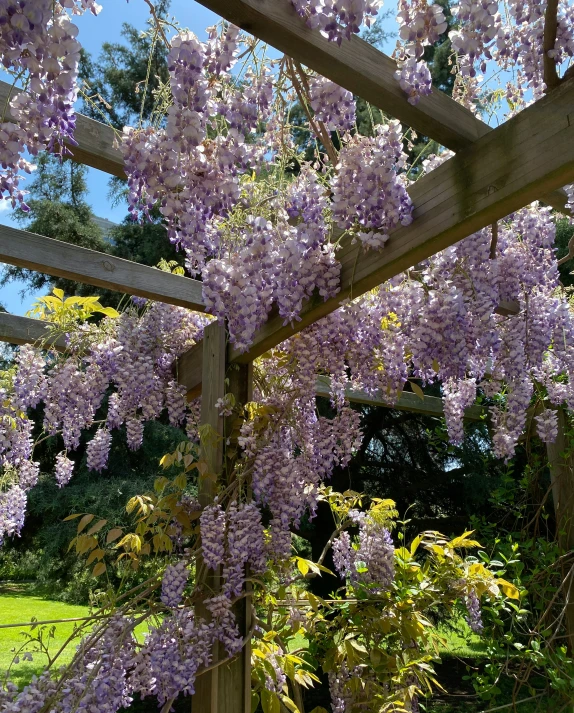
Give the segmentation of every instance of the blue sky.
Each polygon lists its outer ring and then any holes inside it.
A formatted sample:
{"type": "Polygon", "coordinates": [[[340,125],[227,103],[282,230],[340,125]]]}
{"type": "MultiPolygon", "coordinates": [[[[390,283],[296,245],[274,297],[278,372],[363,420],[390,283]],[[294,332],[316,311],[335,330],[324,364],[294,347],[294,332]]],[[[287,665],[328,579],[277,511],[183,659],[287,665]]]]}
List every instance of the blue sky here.
{"type": "MultiPolygon", "coordinates": [[[[130,0],[129,4],[124,0],[100,0],[103,9],[98,17],[88,14],[74,19],[80,30],[79,39],[86,50],[93,56],[98,56],[103,42],[121,42],[122,23],[126,22],[142,30],[146,29],[149,10],[144,0],[130,0]]],[[[170,14],[176,18],[181,27],[191,30],[201,39],[205,39],[205,29],[219,21],[219,17],[193,0],[172,0],[170,14]]],[[[113,207],[107,198],[109,176],[95,169],[89,169],[88,185],[89,189],[89,201],[96,215],[120,223],[127,213],[125,205],[113,207]]],[[[28,294],[21,298],[20,294],[25,286],[23,283],[12,283],[0,289],[0,302],[9,312],[22,315],[29,309],[37,296],[28,294]]],[[[12,219],[8,204],[3,202],[0,205],[0,223],[21,227],[12,219]]],[[[384,24],[392,31],[396,31],[394,17],[384,24]]],[[[390,0],[385,3],[384,8],[394,7],[394,2],[390,0]]],[[[393,41],[389,47],[384,48],[387,52],[392,51],[393,41]]]]}

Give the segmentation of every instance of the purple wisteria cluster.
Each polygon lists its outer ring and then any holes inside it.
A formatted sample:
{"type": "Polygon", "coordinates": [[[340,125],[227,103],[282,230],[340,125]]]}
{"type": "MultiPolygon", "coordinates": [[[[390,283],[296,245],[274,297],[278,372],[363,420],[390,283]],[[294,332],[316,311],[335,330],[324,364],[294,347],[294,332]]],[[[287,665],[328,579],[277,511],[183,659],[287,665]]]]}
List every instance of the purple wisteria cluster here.
{"type": "Polygon", "coordinates": [[[1,0],[0,5],[0,52],[4,67],[20,79],[27,78],[27,92],[17,93],[10,101],[10,118],[0,124],[0,199],[10,200],[13,207],[18,204],[26,211],[25,194],[20,185],[21,173],[30,173],[36,167],[22,155],[26,151],[33,157],[44,150],[61,154],[66,153],[65,143],[74,144],[75,115],[73,107],[77,94],[78,65],[81,47],[77,39],[78,29],[70,20],[67,9],[78,15],[88,10],[97,15],[101,7],[92,1],[65,0],[55,3],[50,0],[1,0]]]}
{"type": "Polygon", "coordinates": [[[356,110],[353,94],[335,83],[321,76],[317,76],[310,80],[309,87],[310,103],[313,110],[315,119],[324,123],[328,131],[338,131],[342,133],[352,130],[355,126],[356,110]]]}
{"type": "MultiPolygon", "coordinates": [[[[424,384],[442,382],[449,435],[454,444],[461,442],[463,410],[472,404],[479,388],[487,397],[500,396],[491,407],[496,455],[505,459],[511,458],[524,426],[535,383],[545,388],[550,403],[556,406],[574,404],[574,325],[568,304],[559,292],[559,280],[554,249],[555,224],[549,211],[532,204],[499,223],[496,249],[491,259],[493,243],[491,229],[484,229],[433,257],[407,273],[399,275],[380,286],[378,290],[346,304],[279,347],[288,365],[279,372],[288,384],[312,391],[317,372],[331,375],[331,398],[336,408],[345,403],[345,387],[361,389],[384,398],[392,406],[410,377],[424,384]],[[501,302],[515,304],[516,314],[500,315],[496,313],[501,302]],[[289,374],[296,364],[297,380],[289,374]]],[[[276,435],[259,452],[247,431],[243,443],[248,452],[257,455],[257,477],[262,493],[273,493],[274,472],[296,473],[290,463],[292,442],[305,453],[291,425],[276,435]]],[[[538,418],[540,436],[546,440],[555,438],[553,409],[538,418]]],[[[447,154],[428,161],[435,165],[448,158],[447,154]]],[[[300,423],[309,423],[307,430],[311,435],[313,423],[298,416],[300,423]]]]}
{"type": "Polygon", "coordinates": [[[241,593],[246,578],[246,566],[254,574],[261,574],[265,571],[267,559],[265,547],[264,531],[259,508],[253,503],[238,503],[234,500],[229,505],[226,511],[216,502],[203,510],[200,517],[200,526],[203,560],[210,569],[216,570],[222,565],[223,585],[222,596],[230,600],[241,593]]]}
{"type": "Polygon", "coordinates": [[[93,325],[80,331],[81,340],[64,358],[30,346],[23,346],[16,357],[11,388],[0,390],[0,464],[10,475],[8,490],[0,493],[0,536],[19,534],[26,506],[26,493],[38,481],[39,465],[33,460],[32,421],[27,410],[44,403],[44,432],[51,435],[61,435],[65,449],[56,456],[54,476],[60,487],[68,483],[73,473],[74,463],[68,455],[79,447],[81,436],[93,426],[98,410],[104,408],[108,396],[105,423],[97,428],[87,446],[86,456],[88,469],[101,471],[106,468],[113,432],[125,424],[128,444],[133,449],[141,447],[144,422],[157,418],[166,407],[172,425],[180,425],[188,418],[184,389],[174,381],[172,368],[176,358],[194,344],[201,336],[206,317],[181,308],[154,302],[141,314],[132,308],[116,320],[105,320],[102,328],[93,325]]]}
{"type": "Polygon", "coordinates": [[[182,560],[173,565],[168,565],[164,572],[162,582],[161,599],[162,603],[169,607],[176,607],[182,602],[183,593],[189,577],[189,572],[186,562],[182,560]]]}
{"type": "Polygon", "coordinates": [[[328,205],[326,190],[308,167],[289,186],[283,204],[276,203],[277,218],[274,222],[261,216],[247,218],[247,227],[242,227],[238,248],[231,248],[223,258],[210,260],[203,272],[203,293],[208,311],[220,317],[227,317],[230,337],[237,349],[244,351],[249,348],[256,330],[262,326],[275,303],[286,323],[299,319],[304,299],[310,297],[316,289],[323,299],[335,296],[339,288],[340,265],[336,260],[333,248],[327,243],[328,225],[325,215],[328,205]]]}
{"type": "Polygon", "coordinates": [[[201,669],[212,664],[214,645],[221,640],[231,657],[243,647],[228,598],[217,597],[205,601],[211,616],[210,622],[199,618],[191,608],[176,609],[158,625],[151,626],[143,645],[138,645],[133,634],[135,621],[117,614],[80,641],[76,655],[66,676],[64,687],[58,686],[58,679],[48,671],[36,678],[21,691],[11,686],[0,693],[0,712],[5,713],[39,713],[50,700],[50,711],[54,713],[71,713],[75,711],[97,711],[101,713],[114,713],[130,705],[136,693],[141,697],[156,696],[160,705],[172,700],[180,694],[193,695],[196,676],[201,669]]]}
{"type": "Polygon", "coordinates": [[[368,247],[381,248],[389,238],[389,232],[399,225],[409,225],[412,221],[412,205],[406,189],[407,185],[405,174],[399,172],[405,167],[406,157],[402,145],[402,130],[400,122],[394,120],[385,126],[377,125],[375,137],[354,136],[340,151],[338,171],[331,182],[333,194],[332,209],[335,222],[341,229],[356,229],[358,237],[368,247]]]}
{"type": "Polygon", "coordinates": [[[467,623],[474,633],[481,634],[484,628],[482,620],[480,601],[475,590],[476,589],[470,589],[465,598],[465,603],[467,608],[468,614],[466,618],[467,623]]]}
{"type": "Polygon", "coordinates": [[[281,423],[279,415],[264,432],[264,444],[258,444],[253,423],[246,423],[242,428],[240,443],[247,454],[254,453],[254,460],[252,480],[254,497],[257,503],[268,507],[271,513],[269,551],[274,557],[281,559],[288,557],[291,550],[291,525],[297,526],[305,512],[309,511],[312,517],[317,507],[318,488],[330,475],[334,467],[347,465],[353,452],[360,445],[360,418],[358,413],[347,406],[341,407],[334,419],[318,418],[315,412],[314,386],[309,388],[305,380],[291,384],[300,397],[294,402],[286,397],[284,402],[274,401],[274,405],[281,415],[287,407],[295,423],[281,423]]]}
{"type": "Polygon", "coordinates": [[[409,103],[416,105],[422,96],[430,95],[432,91],[432,80],[430,71],[426,63],[422,59],[425,46],[435,44],[447,29],[447,25],[442,7],[437,4],[430,4],[425,0],[400,0],[398,8],[397,21],[399,25],[399,37],[394,55],[397,61],[398,69],[395,75],[401,88],[408,96],[409,103]]]}
{"type": "Polygon", "coordinates": [[[258,124],[268,116],[273,96],[273,76],[265,65],[256,73],[251,70],[242,83],[228,74],[238,50],[238,28],[231,26],[221,35],[212,29],[207,43],[202,43],[191,33],[181,33],[172,39],[168,59],[173,104],[168,110],[165,128],[124,129],[123,148],[129,188],[129,206],[134,219],[142,212],[147,217],[152,207],[157,205],[166,222],[170,240],[187,253],[186,265],[191,273],[200,272],[208,257],[217,253],[220,244],[219,225],[240,198],[239,176],[251,173],[261,162],[268,147],[254,135],[258,124]],[[207,138],[208,127],[216,134],[215,138],[207,138]]]}
{"type": "Polygon", "coordinates": [[[343,579],[348,580],[354,586],[359,583],[369,585],[376,593],[388,590],[393,582],[395,570],[394,557],[394,547],[391,535],[387,528],[367,513],[358,513],[357,521],[359,529],[356,545],[353,545],[351,537],[347,531],[343,531],[335,540],[333,544],[333,558],[336,570],[343,579]]]}
{"type": "Polygon", "coordinates": [[[330,0],[290,0],[299,15],[306,20],[308,27],[319,30],[325,37],[340,44],[345,39],[349,39],[360,31],[363,24],[369,26],[372,20],[377,15],[383,0],[338,0],[334,2],[330,0]]]}

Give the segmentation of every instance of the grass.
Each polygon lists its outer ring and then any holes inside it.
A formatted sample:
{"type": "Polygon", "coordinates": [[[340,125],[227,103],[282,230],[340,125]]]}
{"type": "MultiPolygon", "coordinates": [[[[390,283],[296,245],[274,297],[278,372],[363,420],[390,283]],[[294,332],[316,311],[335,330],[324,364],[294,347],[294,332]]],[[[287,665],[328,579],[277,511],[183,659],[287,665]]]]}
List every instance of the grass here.
{"type": "MultiPolygon", "coordinates": [[[[39,621],[83,617],[89,615],[88,607],[68,604],[44,599],[31,593],[30,588],[24,585],[5,585],[0,590],[0,625],[29,622],[34,618],[39,621]]],[[[66,622],[38,628],[24,627],[0,629],[0,675],[2,679],[11,665],[15,654],[26,642],[25,632],[35,637],[41,628],[51,656],[53,656],[74,631],[75,626],[83,622],[66,622]],[[51,628],[54,636],[47,637],[51,628]]],[[[33,675],[41,672],[49,662],[46,653],[33,653],[33,661],[24,661],[20,653],[20,663],[13,665],[10,671],[10,679],[19,686],[25,685],[33,675]]],[[[58,659],[63,665],[71,660],[76,647],[72,645],[58,659]]],[[[37,644],[31,643],[25,648],[31,651],[38,648],[37,644]]]]}

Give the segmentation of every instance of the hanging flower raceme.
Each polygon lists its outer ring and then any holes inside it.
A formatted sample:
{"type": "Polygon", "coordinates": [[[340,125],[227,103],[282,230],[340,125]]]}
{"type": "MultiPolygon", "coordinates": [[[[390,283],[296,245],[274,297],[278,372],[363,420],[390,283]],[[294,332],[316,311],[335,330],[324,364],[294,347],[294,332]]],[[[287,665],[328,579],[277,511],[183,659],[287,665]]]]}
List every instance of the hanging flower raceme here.
{"type": "Polygon", "coordinates": [[[362,24],[369,25],[378,12],[383,0],[340,0],[336,3],[326,0],[313,1],[309,0],[290,0],[299,15],[305,19],[308,26],[313,29],[317,29],[326,37],[341,44],[343,39],[349,39],[360,31],[362,24]]]}
{"type": "Polygon", "coordinates": [[[358,237],[368,247],[381,248],[389,238],[389,232],[399,225],[409,225],[412,221],[412,205],[407,192],[404,174],[398,173],[405,167],[406,157],[402,149],[401,126],[398,121],[391,121],[388,125],[376,127],[376,136],[372,138],[360,136],[353,137],[341,150],[337,172],[331,183],[333,194],[332,210],[335,221],[341,229],[356,229],[358,237]]]}
{"type": "Polygon", "coordinates": [[[97,15],[101,7],[94,2],[67,0],[54,3],[50,0],[38,0],[32,3],[18,0],[8,0],[0,6],[0,54],[6,68],[28,79],[27,91],[16,94],[10,101],[10,119],[0,123],[0,152],[2,167],[0,171],[0,198],[10,200],[13,208],[19,205],[26,211],[25,195],[20,186],[21,172],[30,173],[36,167],[22,156],[26,150],[33,157],[41,151],[48,151],[63,155],[69,152],[65,144],[74,144],[75,116],[73,106],[77,96],[77,80],[81,46],[77,40],[78,28],[70,20],[65,9],[71,9],[77,16],[88,10],[97,15]]]}

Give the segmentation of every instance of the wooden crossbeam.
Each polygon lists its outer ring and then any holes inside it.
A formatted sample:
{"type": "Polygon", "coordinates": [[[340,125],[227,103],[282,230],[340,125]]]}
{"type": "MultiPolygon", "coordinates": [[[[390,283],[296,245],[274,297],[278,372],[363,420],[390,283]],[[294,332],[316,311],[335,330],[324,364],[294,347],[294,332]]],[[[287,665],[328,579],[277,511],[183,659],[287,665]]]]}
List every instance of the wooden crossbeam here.
{"type": "Polygon", "coordinates": [[[39,320],[13,315],[8,313],[0,312],[0,341],[17,345],[30,344],[40,344],[52,346],[61,351],[66,350],[66,342],[64,337],[51,338],[49,327],[45,322],[39,320]]]}
{"type": "Polygon", "coordinates": [[[201,282],[106,254],[0,224],[0,261],[13,265],[88,284],[183,307],[198,311],[204,311],[201,282]]]}
{"type": "MultiPolygon", "coordinates": [[[[75,140],[78,142],[78,146],[68,146],[75,161],[92,167],[121,178],[125,178],[124,163],[121,151],[115,145],[116,132],[109,126],[81,114],[76,114],[75,140]]],[[[0,82],[0,115],[6,121],[10,119],[10,108],[8,102],[20,89],[5,82],[0,82]]]]}
{"type": "MultiPolygon", "coordinates": [[[[442,417],[444,413],[443,402],[442,398],[424,395],[424,400],[412,392],[403,392],[395,403],[390,403],[381,397],[369,394],[365,391],[347,388],[345,392],[346,397],[350,402],[363,404],[368,406],[389,408],[397,410],[413,412],[423,415],[442,417]]],[[[322,376],[318,376],[316,384],[316,395],[329,398],[331,394],[330,387],[330,378],[322,376]]],[[[474,421],[484,420],[487,411],[479,405],[473,405],[465,410],[465,418],[474,421]]]]}
{"type": "Polygon", "coordinates": [[[251,360],[338,308],[343,300],[359,296],[397,274],[533,201],[542,194],[574,181],[574,78],[514,117],[412,185],[409,190],[414,206],[414,220],[410,226],[395,229],[383,250],[366,252],[359,241],[346,243],[337,255],[341,265],[341,290],[335,298],[324,302],[319,299],[308,301],[303,308],[300,321],[285,325],[280,317],[271,318],[256,335],[251,349],[244,354],[231,350],[231,360],[240,363],[251,360]]]}

